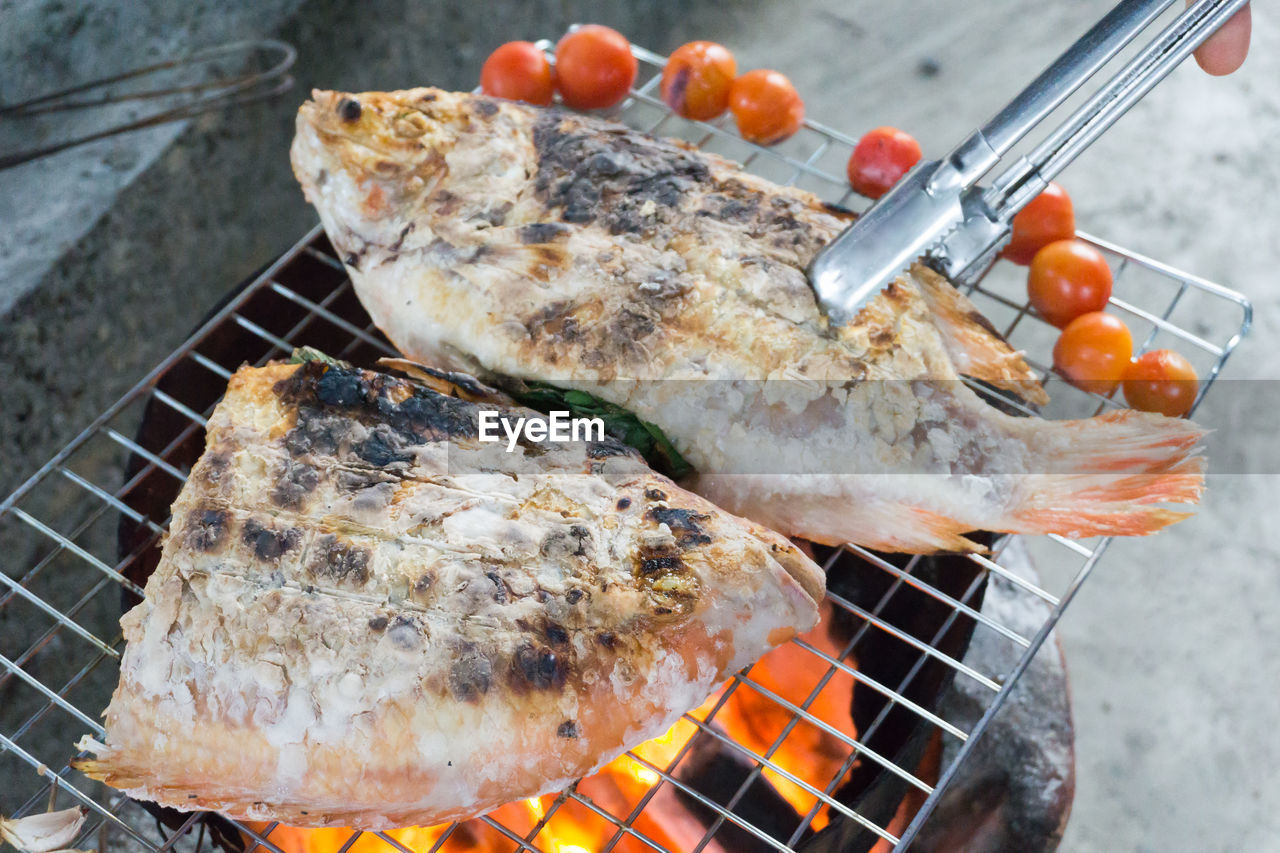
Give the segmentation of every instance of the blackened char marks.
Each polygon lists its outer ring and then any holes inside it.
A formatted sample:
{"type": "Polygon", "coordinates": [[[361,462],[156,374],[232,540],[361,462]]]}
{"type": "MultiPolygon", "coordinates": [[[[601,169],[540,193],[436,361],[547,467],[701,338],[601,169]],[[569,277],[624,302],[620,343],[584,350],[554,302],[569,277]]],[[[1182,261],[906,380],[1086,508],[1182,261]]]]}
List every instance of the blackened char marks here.
{"type": "Polygon", "coordinates": [[[841,219],[852,220],[857,218],[856,212],[842,205],[827,202],[823,202],[822,206],[824,211],[841,219]]]}
{"type": "Polygon", "coordinates": [[[361,372],[341,369],[330,369],[317,379],[314,386],[316,398],[325,405],[340,409],[348,409],[357,407],[368,398],[369,386],[361,372]]]}
{"type": "Polygon", "coordinates": [[[587,445],[587,456],[592,459],[603,459],[620,456],[637,455],[634,450],[620,440],[610,435],[606,434],[603,439],[593,440],[587,445]]]}
{"type": "Polygon", "coordinates": [[[759,194],[754,194],[743,197],[736,197],[720,193],[711,193],[704,198],[701,206],[697,212],[701,216],[706,216],[719,221],[735,223],[741,223],[749,221],[757,212],[759,208],[759,194]]]}
{"type": "Polygon", "coordinates": [[[683,559],[678,554],[666,553],[642,553],[640,560],[640,570],[643,575],[652,576],[670,571],[684,569],[683,559]]]}
{"type": "Polygon", "coordinates": [[[199,466],[200,475],[205,484],[212,488],[217,488],[230,482],[228,476],[231,465],[231,454],[227,451],[224,450],[206,454],[202,459],[199,466]]]}
{"type": "Polygon", "coordinates": [[[469,99],[469,103],[474,113],[482,117],[488,118],[496,115],[499,110],[498,104],[491,99],[472,95],[469,99]]]}
{"type": "Polygon", "coordinates": [[[229,516],[227,511],[210,507],[199,507],[190,514],[184,537],[186,544],[190,547],[203,552],[211,552],[218,548],[226,538],[229,516]]]}
{"type": "Polygon", "coordinates": [[[379,423],[370,431],[368,437],[354,446],[353,450],[358,457],[374,467],[383,468],[393,464],[409,462],[413,459],[413,454],[403,449],[403,437],[388,426],[379,423]]]}
{"type": "Polygon", "coordinates": [[[540,553],[544,556],[551,558],[563,558],[571,556],[582,557],[588,556],[592,543],[592,532],[586,527],[579,524],[573,524],[565,528],[554,528],[546,534],[540,546],[540,553]]]}
{"type": "Polygon", "coordinates": [[[558,237],[567,233],[570,228],[560,223],[549,222],[545,223],[535,223],[521,226],[518,231],[518,236],[522,244],[543,244],[551,242],[558,237]]]}
{"type": "Polygon", "coordinates": [[[613,233],[642,233],[680,203],[682,197],[710,179],[709,169],[699,154],[624,128],[584,125],[580,120],[554,110],[542,114],[534,128],[534,144],[540,161],[534,191],[549,209],[559,209],[562,221],[578,224],[599,223],[613,233]]]}
{"type": "Polygon", "coordinates": [[[352,432],[353,423],[351,419],[337,414],[331,414],[313,406],[306,405],[298,407],[295,425],[285,436],[285,445],[290,454],[296,457],[304,454],[333,455],[352,432]]]}
{"type": "Polygon", "coordinates": [[[790,258],[796,254],[808,258],[835,235],[832,227],[815,227],[814,216],[818,212],[843,218],[814,201],[781,193],[772,193],[733,177],[717,179],[701,199],[696,215],[735,225],[746,235],[767,247],[767,251],[781,250],[784,257],[790,258]]]}
{"type": "Polygon", "coordinates": [[[311,361],[303,364],[289,377],[277,383],[274,390],[283,401],[298,407],[298,422],[286,438],[286,446],[294,456],[306,453],[336,454],[352,434],[352,420],[374,429],[373,439],[354,448],[354,452],[369,464],[380,467],[412,458],[403,452],[404,445],[476,434],[476,406],[466,401],[443,395],[431,389],[383,374],[311,361]],[[385,424],[388,431],[379,430],[378,424],[385,424]]]}
{"type": "Polygon", "coordinates": [[[633,575],[649,592],[653,615],[661,617],[686,614],[691,611],[697,599],[699,586],[696,578],[683,556],[685,546],[680,541],[642,546],[637,553],[633,575]]]}
{"type": "Polygon", "coordinates": [[[523,322],[531,339],[546,342],[554,345],[546,350],[554,361],[554,350],[581,340],[582,332],[578,320],[573,315],[575,308],[574,304],[568,300],[555,300],[541,308],[523,322]]]}
{"type": "Polygon", "coordinates": [[[512,654],[509,683],[518,690],[532,689],[537,690],[546,690],[562,686],[566,679],[566,667],[563,658],[546,646],[523,640],[512,654]]]}
{"type": "Polygon", "coordinates": [[[278,560],[280,556],[296,548],[301,540],[301,531],[296,528],[290,528],[280,531],[265,526],[254,518],[245,522],[242,534],[242,542],[251,548],[258,559],[269,562],[278,560]]]}
{"type": "Polygon", "coordinates": [[[318,580],[323,579],[340,582],[347,581],[362,586],[368,579],[368,572],[371,555],[369,550],[343,541],[333,534],[325,534],[317,538],[308,568],[310,575],[318,580]]]}
{"type": "Polygon", "coordinates": [[[414,386],[413,395],[396,406],[386,408],[387,423],[403,435],[441,440],[452,437],[475,436],[477,432],[477,421],[476,406],[472,403],[440,394],[430,389],[414,386]]]}
{"type": "Polygon", "coordinates": [[[461,701],[476,702],[491,689],[493,676],[492,665],[486,656],[474,648],[469,647],[461,650],[456,659],[451,665],[448,680],[450,690],[454,697],[461,701]]]}
{"type": "Polygon", "coordinates": [[[289,459],[285,461],[284,465],[276,480],[271,496],[273,502],[282,508],[296,510],[301,508],[306,495],[314,491],[319,481],[319,472],[311,465],[289,459]]]}
{"type": "Polygon", "coordinates": [[[683,548],[709,544],[712,540],[700,523],[709,520],[709,515],[688,509],[671,507],[652,507],[645,516],[659,524],[666,524],[676,537],[679,545],[683,548]]]}
{"type": "Polygon", "coordinates": [[[496,603],[503,604],[508,603],[508,590],[506,585],[497,571],[490,571],[485,573],[486,578],[493,584],[494,588],[492,594],[492,598],[496,603]]]}

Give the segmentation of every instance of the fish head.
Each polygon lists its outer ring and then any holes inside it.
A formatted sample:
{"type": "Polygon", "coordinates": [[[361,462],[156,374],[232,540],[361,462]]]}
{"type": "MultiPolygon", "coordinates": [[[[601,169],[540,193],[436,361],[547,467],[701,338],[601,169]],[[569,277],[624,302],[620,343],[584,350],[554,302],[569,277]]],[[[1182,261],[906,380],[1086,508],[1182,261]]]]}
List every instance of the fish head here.
{"type": "Polygon", "coordinates": [[[380,240],[400,228],[436,186],[448,169],[446,158],[460,136],[474,123],[478,112],[467,96],[425,88],[393,92],[348,93],[318,90],[299,109],[291,157],[293,168],[307,199],[319,210],[331,237],[347,233],[367,242],[380,240]]]}

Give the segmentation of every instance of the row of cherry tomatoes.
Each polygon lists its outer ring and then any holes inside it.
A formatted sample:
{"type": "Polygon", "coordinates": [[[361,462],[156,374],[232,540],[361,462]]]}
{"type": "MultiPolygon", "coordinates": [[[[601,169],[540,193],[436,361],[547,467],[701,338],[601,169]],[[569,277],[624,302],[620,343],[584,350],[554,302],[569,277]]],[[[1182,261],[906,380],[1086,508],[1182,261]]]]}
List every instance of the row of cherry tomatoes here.
{"type": "Polygon", "coordinates": [[[1121,386],[1126,400],[1132,408],[1174,416],[1186,415],[1198,393],[1198,376],[1188,360],[1173,350],[1161,349],[1147,352],[1134,359],[1132,334],[1121,319],[1105,311],[1112,293],[1113,277],[1104,255],[1094,247],[1076,239],[1072,200],[1059,185],[1052,183],[1015,216],[1010,243],[1002,255],[1017,264],[1028,264],[1028,297],[1031,306],[1041,317],[1061,330],[1053,351],[1054,368],[1075,386],[1107,396],[1121,386]]]}
{"type": "MultiPolygon", "coordinates": [[[[1075,238],[1074,212],[1069,196],[1057,184],[1052,184],[1014,218],[1011,242],[1001,254],[1012,262],[1029,266],[1028,295],[1031,306],[1042,318],[1062,330],[1053,352],[1055,369],[1075,386],[1108,396],[1122,385],[1126,401],[1134,408],[1174,416],[1187,414],[1199,390],[1196,372],[1186,359],[1172,350],[1154,350],[1133,359],[1133,338],[1122,320],[1104,312],[1112,292],[1112,273],[1099,250],[1075,238]]],[[[627,97],[639,69],[628,39],[617,31],[600,25],[586,25],[564,36],[556,45],[554,69],[544,53],[530,42],[508,42],[493,52],[482,67],[481,88],[486,94],[540,105],[551,105],[557,90],[566,106],[585,110],[613,107],[627,97]]],[[[675,50],[664,67],[660,83],[661,98],[677,115],[706,122],[730,111],[744,140],[770,146],[791,137],[803,124],[804,102],[786,75],[770,69],[755,69],[738,76],[736,58],[722,44],[695,40],[675,50]]],[[[846,164],[851,189],[868,198],[878,199],[923,157],[920,145],[910,134],[892,127],[876,127],[859,140],[846,164]]]]}
{"type": "MultiPolygon", "coordinates": [[[[581,110],[613,107],[627,97],[639,69],[627,38],[615,30],[599,25],[587,25],[565,35],[556,46],[554,68],[543,51],[529,41],[504,43],[489,56],[481,70],[481,88],[486,94],[543,106],[551,104],[557,91],[566,105],[581,110]]],[[[739,134],[747,141],[763,145],[777,144],[795,134],[803,124],[805,104],[791,81],[777,70],[755,69],[738,76],[735,56],[725,46],[709,41],[693,41],[678,48],[666,61],[660,83],[660,96],[678,116],[704,121],[715,119],[727,110],[733,115],[739,134]]],[[[878,198],[921,158],[921,147],[909,134],[885,126],[871,131],[859,142],[847,165],[852,189],[870,198],[878,198]]]]}
{"type": "MultiPolygon", "coordinates": [[[[565,104],[576,109],[601,109],[616,105],[626,97],[639,69],[625,35],[602,25],[587,25],[565,35],[556,45],[554,69],[544,53],[528,41],[507,42],[492,53],[482,68],[481,87],[486,94],[541,105],[550,105],[557,90],[565,104]]],[[[775,144],[794,134],[803,123],[804,105],[792,83],[779,72],[761,68],[738,76],[735,57],[724,47],[714,42],[698,41],[681,46],[668,60],[661,82],[661,96],[680,116],[707,121],[731,109],[743,138],[763,145],[775,144]]]]}

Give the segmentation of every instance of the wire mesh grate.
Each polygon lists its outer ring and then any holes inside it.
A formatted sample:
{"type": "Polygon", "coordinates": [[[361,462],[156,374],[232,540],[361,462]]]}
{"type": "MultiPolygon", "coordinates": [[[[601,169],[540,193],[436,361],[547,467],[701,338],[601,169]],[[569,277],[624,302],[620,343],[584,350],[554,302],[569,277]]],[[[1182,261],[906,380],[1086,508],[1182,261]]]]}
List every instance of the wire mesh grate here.
{"type": "MultiPolygon", "coordinates": [[[[641,793],[620,799],[589,779],[553,797],[527,802],[520,821],[508,810],[418,834],[350,832],[327,848],[306,846],[276,824],[250,825],[202,814],[159,816],[69,769],[76,736],[103,732],[95,717],[111,695],[122,645],[118,622],[123,607],[135,601],[168,522],[167,506],[203,446],[203,428],[225,382],[241,362],[261,364],[318,341],[336,357],[364,364],[396,353],[365,315],[342,266],[318,227],[222,305],[203,326],[0,505],[0,734],[0,812],[17,815],[81,803],[93,818],[73,846],[124,844],[152,851],[201,848],[217,836],[274,853],[345,853],[349,850],[451,851],[472,849],[567,853],[589,850],[821,850],[819,826],[845,821],[861,829],[866,842],[905,848],[915,834],[1108,544],[1106,539],[1077,542],[1050,535],[1037,545],[1071,567],[1058,585],[1029,578],[1008,560],[1010,536],[993,541],[989,554],[950,558],[967,566],[967,576],[931,574],[927,557],[895,561],[852,545],[821,555],[829,573],[854,565],[858,582],[848,589],[833,586],[825,603],[829,620],[847,625],[837,642],[801,637],[786,647],[810,676],[800,684],[783,684],[761,663],[739,672],[702,707],[683,716],[685,739],[661,754],[640,747],[625,754],[641,793]],[[881,735],[905,718],[931,738],[956,744],[954,758],[930,777],[881,735]],[[858,775],[889,780],[924,799],[916,811],[876,810],[839,793],[858,775]],[[993,582],[1042,607],[1044,621],[1030,634],[982,612],[982,594],[993,582]],[[987,699],[977,720],[952,717],[920,684],[939,677],[972,681],[987,699]],[[1010,666],[986,672],[966,662],[956,635],[985,632],[1010,649],[1010,666]],[[729,790],[710,792],[687,772],[700,751],[710,751],[741,770],[729,790]],[[750,743],[725,722],[748,701],[781,716],[777,730],[750,743]],[[898,649],[905,663],[890,681],[865,672],[858,657],[872,646],[898,649]],[[856,730],[831,721],[830,696],[842,690],[872,710],[856,730]],[[800,738],[821,739],[835,755],[822,772],[791,760],[791,745],[800,738]],[[653,815],[670,809],[674,798],[702,818],[695,833],[681,835],[653,815]],[[795,818],[781,828],[761,803],[785,803],[795,818]],[[935,607],[938,616],[925,631],[902,614],[935,607]],[[565,817],[595,833],[589,843],[564,833],[565,817]],[[138,427],[162,420],[163,440],[146,441],[138,427]]],[[[1204,377],[1197,406],[1249,326],[1250,306],[1239,294],[1083,233],[1108,256],[1116,275],[1113,308],[1128,320],[1144,350],[1176,341],[1204,377]],[[1194,300],[1195,332],[1182,318],[1194,300]]],[[[674,117],[655,95],[664,58],[636,47],[641,80],[617,118],[642,130],[674,136],[738,160],[762,176],[813,191],[831,203],[859,207],[843,178],[843,165],[857,141],[813,121],[776,149],[755,148],[736,136],[727,117],[709,124],[674,117]]],[[[1053,330],[1028,308],[1020,275],[999,266],[968,286],[975,301],[1016,347],[1024,348],[1056,399],[1045,413],[1080,417],[1120,403],[1070,388],[1034,357],[1048,351],[1053,330]]],[[[1037,415],[1016,399],[1000,396],[1003,404],[1037,415]]]]}

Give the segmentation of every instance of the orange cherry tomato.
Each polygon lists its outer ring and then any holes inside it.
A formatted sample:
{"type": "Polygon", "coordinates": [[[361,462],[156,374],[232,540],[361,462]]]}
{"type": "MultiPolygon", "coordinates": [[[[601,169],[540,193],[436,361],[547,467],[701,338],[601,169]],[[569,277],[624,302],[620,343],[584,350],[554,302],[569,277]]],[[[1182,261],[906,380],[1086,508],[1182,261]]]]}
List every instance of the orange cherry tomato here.
{"type": "Polygon", "coordinates": [[[1055,241],[1039,250],[1032,261],[1028,276],[1028,292],[1031,305],[1052,325],[1062,329],[1075,318],[1087,313],[1104,310],[1112,292],[1113,276],[1103,254],[1088,244],[1074,239],[1055,241]]]}
{"type": "Polygon", "coordinates": [[[737,72],[736,62],[732,54],[722,45],[708,41],[694,41],[681,46],[671,54],[663,70],[660,87],[662,100],[677,114],[687,118],[706,121],[722,114],[728,106],[730,90],[737,72]]]}
{"type": "Polygon", "coordinates": [[[788,78],[775,70],[757,69],[742,75],[735,80],[730,90],[729,107],[734,116],[740,135],[749,142],[764,145],[771,145],[780,142],[793,135],[801,127],[804,115],[804,103],[788,78]]]}
{"type": "Polygon", "coordinates": [[[1044,191],[1017,213],[1013,219],[1011,241],[1001,255],[1017,264],[1028,265],[1039,250],[1051,242],[1073,238],[1075,234],[1075,223],[1072,203],[1070,198],[1062,187],[1051,181],[1044,191]]]}
{"type": "Polygon", "coordinates": [[[909,134],[896,128],[886,126],[876,128],[865,134],[859,141],[853,152],[847,165],[848,178],[854,191],[873,199],[877,199],[890,189],[904,174],[922,158],[922,151],[917,141],[909,134]]]}
{"type": "Polygon", "coordinates": [[[554,92],[554,79],[551,66],[544,52],[528,41],[513,41],[501,45],[486,59],[481,71],[481,89],[486,95],[544,106],[551,105],[554,92]]]}
{"type": "Polygon", "coordinates": [[[1198,377],[1195,370],[1188,360],[1176,352],[1162,348],[1145,353],[1129,364],[1123,376],[1123,389],[1126,400],[1132,408],[1149,412],[1155,412],[1172,417],[1184,416],[1189,412],[1198,392],[1198,377]]]}
{"type": "Polygon", "coordinates": [[[616,105],[626,97],[638,71],[638,65],[625,36],[613,29],[599,25],[586,25],[564,36],[556,46],[556,84],[566,105],[578,109],[599,109],[616,105]]]}
{"type": "Polygon", "coordinates": [[[1131,335],[1126,325],[1116,317],[1102,312],[1092,312],[1077,317],[1065,327],[1054,347],[1053,354],[1054,366],[1072,384],[1084,390],[1105,395],[1111,393],[1120,382],[1132,356],[1133,345],[1131,335]]]}

